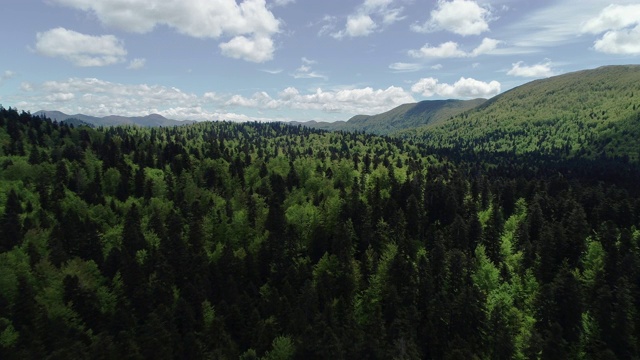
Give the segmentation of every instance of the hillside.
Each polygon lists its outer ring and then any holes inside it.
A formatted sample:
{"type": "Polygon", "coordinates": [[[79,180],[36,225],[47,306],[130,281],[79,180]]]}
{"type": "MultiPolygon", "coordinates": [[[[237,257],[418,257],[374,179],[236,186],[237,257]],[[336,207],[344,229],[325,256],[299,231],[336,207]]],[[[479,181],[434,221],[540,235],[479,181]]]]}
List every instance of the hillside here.
{"type": "Polygon", "coordinates": [[[640,136],[640,65],[610,66],[570,73],[528,83],[490,99],[479,107],[458,115],[450,121],[402,131],[396,134],[418,140],[436,148],[455,148],[466,152],[507,153],[517,155],[536,153],[557,156],[594,158],[613,155],[638,160],[639,156],[638,140],[640,136]]]}
{"type": "Polygon", "coordinates": [[[475,99],[473,100],[428,100],[415,103],[401,105],[393,109],[383,113],[375,115],[356,115],[347,121],[329,122],[295,122],[292,124],[299,124],[315,128],[327,130],[362,131],[375,134],[386,135],[406,129],[414,128],[429,124],[436,124],[477,106],[485,102],[485,99],[475,99]]]}
{"type": "Polygon", "coordinates": [[[158,114],[151,114],[146,116],[136,117],[130,117],[113,115],[102,117],[98,117],[81,114],[68,115],[59,111],[39,111],[33,114],[36,116],[44,116],[57,121],[66,121],[73,118],[76,124],[81,124],[76,121],[84,122],[96,126],[107,126],[130,125],[134,125],[146,127],[167,126],[179,126],[194,123],[194,121],[181,121],[168,119],[158,114]]]}

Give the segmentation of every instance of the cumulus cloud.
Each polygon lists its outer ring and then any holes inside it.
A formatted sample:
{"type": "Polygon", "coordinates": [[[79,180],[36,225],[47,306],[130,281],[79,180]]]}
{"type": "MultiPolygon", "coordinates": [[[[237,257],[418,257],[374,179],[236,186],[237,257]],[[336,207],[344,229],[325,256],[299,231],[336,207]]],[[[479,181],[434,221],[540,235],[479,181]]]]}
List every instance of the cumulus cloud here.
{"type": "Polygon", "coordinates": [[[146,63],[146,59],[142,58],[136,58],[132,60],[127,67],[127,69],[137,70],[140,69],[144,67],[146,63]]]}
{"type": "MultiPolygon", "coordinates": [[[[362,37],[370,35],[374,32],[401,20],[405,18],[402,14],[404,7],[392,7],[394,0],[365,0],[356,10],[355,12],[347,17],[345,28],[339,31],[330,34],[335,38],[340,39],[346,37],[362,37]]],[[[328,26],[332,29],[335,27],[335,18],[329,18],[330,22],[321,29],[320,34],[327,32],[328,26]]]]}
{"type": "Polygon", "coordinates": [[[616,54],[640,54],[640,24],[632,29],[615,31],[609,31],[606,33],[599,39],[594,42],[594,49],[603,53],[616,54]]]}
{"type": "Polygon", "coordinates": [[[5,81],[15,77],[15,73],[14,72],[9,70],[5,70],[1,75],[0,73],[0,85],[2,85],[5,81]]]}
{"type": "Polygon", "coordinates": [[[389,65],[389,68],[395,72],[414,72],[419,70],[422,69],[422,65],[417,63],[409,63],[397,62],[389,65]]]}
{"type": "Polygon", "coordinates": [[[123,62],[127,54],[122,42],[113,35],[92,36],[83,34],[78,32],[60,27],[36,34],[36,39],[35,50],[39,53],[46,56],[63,58],[73,63],[78,66],[86,67],[97,66],[105,66],[123,62]]]}
{"type": "Polygon", "coordinates": [[[597,17],[592,18],[583,24],[582,28],[583,32],[597,34],[611,30],[620,30],[640,23],[640,4],[632,5],[618,5],[612,4],[603,9],[598,15],[597,17]]]}
{"type": "Polygon", "coordinates": [[[500,42],[501,41],[489,38],[484,38],[479,46],[474,49],[470,52],[466,52],[460,49],[458,43],[452,41],[446,42],[434,47],[426,44],[421,48],[417,50],[413,49],[408,52],[411,57],[427,59],[434,58],[452,58],[475,57],[487,53],[489,53],[496,49],[500,42]]]}
{"type": "Polygon", "coordinates": [[[471,78],[467,78],[461,77],[455,84],[440,83],[438,79],[430,77],[421,79],[412,86],[411,90],[416,93],[419,93],[426,97],[431,97],[435,95],[443,97],[458,98],[467,98],[490,97],[496,95],[500,92],[501,84],[495,80],[488,83],[471,78]]]}
{"type": "Polygon", "coordinates": [[[489,30],[488,22],[490,21],[491,14],[490,10],[479,5],[476,1],[468,0],[455,0],[449,1],[439,0],[436,9],[430,12],[430,17],[424,24],[413,24],[410,28],[414,31],[423,33],[443,30],[455,33],[463,36],[472,35],[478,35],[489,30]]]}
{"type": "Polygon", "coordinates": [[[417,50],[409,50],[409,55],[415,58],[447,58],[466,57],[467,53],[459,49],[458,43],[452,41],[448,41],[437,46],[433,47],[426,43],[421,49],[417,50]]]}
{"type": "MultiPolygon", "coordinates": [[[[135,0],[123,1],[101,0],[49,0],[55,3],[89,12],[105,25],[125,31],[139,33],[151,32],[157,25],[166,25],[185,35],[200,38],[210,38],[217,39],[223,37],[232,39],[219,45],[224,55],[256,62],[269,60],[273,57],[274,47],[272,36],[280,31],[280,22],[267,7],[265,0],[245,0],[238,4],[235,0],[212,0],[208,1],[194,0],[135,0]]],[[[282,5],[290,1],[281,1],[277,2],[282,5]]]]}
{"type": "Polygon", "coordinates": [[[272,59],[274,50],[274,45],[272,39],[268,37],[259,35],[252,38],[248,38],[244,36],[237,36],[228,42],[219,44],[219,46],[223,54],[231,58],[242,59],[253,62],[260,63],[272,59]]]}
{"type": "Polygon", "coordinates": [[[601,37],[594,42],[594,49],[600,52],[612,54],[640,54],[640,5],[618,5],[612,4],[603,9],[598,16],[592,18],[583,24],[582,29],[583,33],[600,34],[604,33],[601,37]]]}
{"type": "Polygon", "coordinates": [[[366,36],[372,33],[375,29],[376,25],[369,15],[363,14],[351,16],[348,17],[345,29],[339,32],[333,34],[334,37],[339,38],[346,37],[344,36],[353,37],[366,36]]]}
{"type": "Polygon", "coordinates": [[[555,74],[551,68],[551,62],[547,60],[547,61],[530,66],[524,65],[524,62],[520,61],[512,64],[512,68],[507,72],[507,75],[515,76],[519,77],[542,78],[552,76],[555,74]]]}
{"type": "Polygon", "coordinates": [[[474,49],[469,56],[474,57],[487,53],[489,53],[496,49],[497,47],[501,42],[501,41],[494,39],[488,38],[484,38],[479,46],[474,49]]]}

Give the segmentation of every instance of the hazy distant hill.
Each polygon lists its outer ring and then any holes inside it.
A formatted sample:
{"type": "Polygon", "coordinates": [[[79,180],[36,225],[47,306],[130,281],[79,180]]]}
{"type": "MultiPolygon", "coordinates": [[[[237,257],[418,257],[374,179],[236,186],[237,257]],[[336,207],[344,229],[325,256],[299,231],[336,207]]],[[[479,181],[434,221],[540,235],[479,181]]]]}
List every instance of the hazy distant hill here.
{"type": "Polygon", "coordinates": [[[473,100],[429,100],[416,103],[404,104],[386,112],[375,115],[357,115],[346,121],[330,122],[318,122],[314,121],[306,122],[296,122],[292,124],[301,124],[306,126],[328,130],[364,131],[377,134],[382,134],[386,135],[403,130],[441,122],[484,103],[487,99],[475,99],[473,100]]]}
{"type": "Polygon", "coordinates": [[[65,121],[69,119],[76,119],[73,123],[74,125],[78,125],[77,120],[96,126],[136,125],[145,127],[166,126],[176,126],[190,124],[196,122],[191,120],[183,121],[168,119],[158,114],[152,114],[141,117],[129,117],[113,115],[102,117],[96,117],[82,114],[68,115],[59,111],[38,111],[33,115],[38,116],[43,115],[57,121],[65,121]]]}
{"type": "Polygon", "coordinates": [[[474,152],[511,153],[515,155],[535,152],[550,155],[597,157],[614,155],[638,159],[640,146],[640,65],[610,66],[570,73],[528,83],[494,97],[475,109],[459,114],[449,121],[431,124],[415,129],[404,130],[400,135],[417,138],[436,148],[455,148],[474,152]]]}

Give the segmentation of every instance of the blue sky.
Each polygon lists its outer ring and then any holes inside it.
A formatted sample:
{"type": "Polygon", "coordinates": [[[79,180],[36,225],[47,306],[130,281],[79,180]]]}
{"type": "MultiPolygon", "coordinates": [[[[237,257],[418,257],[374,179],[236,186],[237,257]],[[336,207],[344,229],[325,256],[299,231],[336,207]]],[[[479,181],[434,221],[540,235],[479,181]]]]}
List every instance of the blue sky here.
{"type": "Polygon", "coordinates": [[[156,113],[178,120],[346,120],[356,114],[377,114],[404,103],[433,99],[491,97],[531,80],[603,65],[640,63],[640,5],[637,1],[585,0],[528,1],[522,0],[448,0],[430,1],[408,0],[243,0],[4,0],[0,37],[4,50],[0,60],[0,105],[33,112],[43,109],[100,116],[115,114],[132,116],[156,113]]]}

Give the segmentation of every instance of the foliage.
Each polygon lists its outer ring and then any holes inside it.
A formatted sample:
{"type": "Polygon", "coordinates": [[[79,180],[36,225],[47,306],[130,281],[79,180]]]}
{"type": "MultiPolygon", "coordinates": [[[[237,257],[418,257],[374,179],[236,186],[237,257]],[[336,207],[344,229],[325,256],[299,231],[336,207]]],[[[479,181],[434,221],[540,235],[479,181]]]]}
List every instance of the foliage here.
{"type": "Polygon", "coordinates": [[[543,141],[523,158],[500,157],[503,136],[479,146],[486,149],[474,154],[464,142],[424,143],[362,133],[330,132],[283,124],[218,122],[161,128],[74,126],[0,107],[0,215],[2,240],[0,250],[0,359],[47,358],[213,358],[220,359],[367,358],[439,359],[638,358],[640,287],[640,197],[638,164],[608,152],[597,157],[547,153],[543,141]]]}

